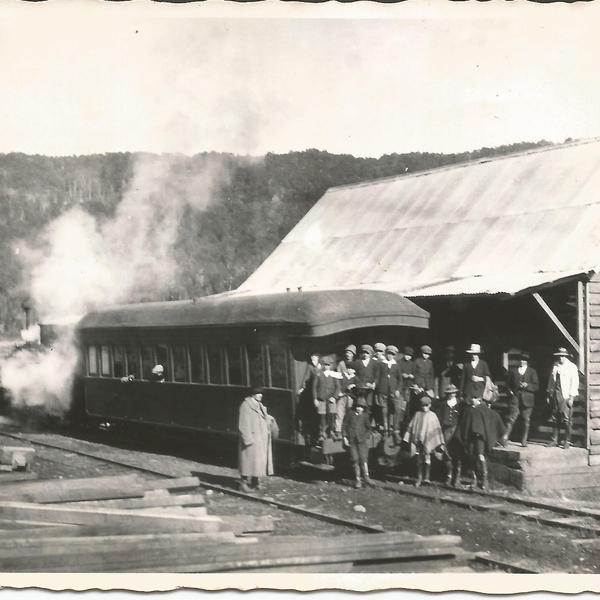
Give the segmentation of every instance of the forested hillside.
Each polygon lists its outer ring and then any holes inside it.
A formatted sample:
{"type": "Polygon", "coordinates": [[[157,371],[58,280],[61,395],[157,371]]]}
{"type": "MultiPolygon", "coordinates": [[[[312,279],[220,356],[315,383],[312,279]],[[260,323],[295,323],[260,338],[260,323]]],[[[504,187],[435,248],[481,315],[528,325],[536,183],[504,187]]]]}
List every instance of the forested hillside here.
{"type": "Polygon", "coordinates": [[[159,198],[163,211],[168,212],[174,198],[187,195],[172,244],[178,267],[167,292],[133,294],[132,300],[166,299],[205,295],[236,288],[261,262],[329,187],[408,172],[418,171],[469,159],[508,153],[547,144],[542,142],[522,143],[458,154],[415,153],[386,155],[379,158],[359,158],[313,150],[255,158],[208,152],[190,157],[177,155],[161,156],[132,153],[123,153],[70,157],[54,157],[5,154],[0,157],[0,335],[12,335],[23,326],[21,304],[30,294],[21,248],[33,245],[46,226],[59,216],[78,206],[100,223],[112,220],[126,194],[133,194],[143,211],[146,192],[159,198]],[[166,162],[161,182],[148,191],[136,178],[137,166],[146,159],[157,165],[166,162]]]}

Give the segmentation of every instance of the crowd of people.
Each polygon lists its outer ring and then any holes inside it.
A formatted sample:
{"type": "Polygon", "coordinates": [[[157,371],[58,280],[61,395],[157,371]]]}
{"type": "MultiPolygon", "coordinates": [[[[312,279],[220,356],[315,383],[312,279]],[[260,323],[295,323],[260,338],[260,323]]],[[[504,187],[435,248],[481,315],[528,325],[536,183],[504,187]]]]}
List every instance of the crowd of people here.
{"type": "MultiPolygon", "coordinates": [[[[461,474],[466,470],[471,475],[472,485],[486,488],[488,477],[487,461],[490,450],[497,444],[506,445],[517,419],[522,419],[521,446],[527,446],[532,412],[539,387],[538,373],[529,363],[529,353],[521,352],[518,365],[509,371],[507,380],[508,412],[504,422],[492,406],[499,392],[492,380],[488,364],[481,357],[482,351],[479,344],[472,344],[466,351],[468,358],[464,363],[457,362],[454,347],[447,347],[442,368],[436,375],[431,357],[433,351],[429,345],[422,345],[418,357],[408,345],[401,353],[395,345],[378,344],[346,347],[343,358],[336,365],[334,357],[311,354],[299,391],[298,418],[307,448],[321,444],[328,438],[343,442],[348,449],[353,464],[356,488],[371,483],[368,466],[369,440],[373,429],[392,437],[396,446],[404,445],[417,460],[416,486],[429,483],[432,458],[435,454],[445,465],[445,479],[447,486],[461,486],[461,474]]],[[[578,370],[564,347],[553,353],[556,360],[549,379],[546,398],[552,412],[553,432],[551,445],[559,445],[559,431],[564,428],[563,448],[568,449],[570,444],[573,403],[578,394],[579,379],[578,370]]]]}
{"type": "MultiPolygon", "coordinates": [[[[391,438],[396,446],[404,446],[416,460],[417,474],[415,486],[430,483],[432,456],[444,463],[446,486],[461,487],[461,475],[471,475],[471,486],[486,489],[488,480],[488,456],[493,446],[506,444],[518,419],[522,420],[521,446],[527,446],[531,417],[540,384],[537,372],[529,363],[530,355],[524,351],[519,354],[519,365],[511,368],[507,376],[508,411],[504,422],[492,406],[498,395],[498,389],[492,381],[489,366],[481,357],[481,345],[474,343],[466,350],[467,360],[463,363],[456,362],[455,348],[447,347],[442,367],[436,375],[431,357],[433,351],[429,345],[422,345],[416,359],[412,347],[404,347],[401,353],[396,346],[377,343],[373,347],[364,343],[359,350],[352,344],[345,348],[343,358],[336,363],[333,356],[311,355],[298,394],[298,419],[307,449],[323,444],[327,438],[343,442],[351,458],[357,488],[373,484],[369,474],[369,444],[373,430],[391,438]]],[[[242,490],[248,492],[260,488],[259,478],[273,472],[272,441],[278,434],[277,424],[262,403],[264,390],[257,386],[242,403],[239,414],[239,462],[242,490]]],[[[579,373],[567,350],[561,347],[554,354],[555,361],[546,387],[546,399],[552,414],[553,431],[550,445],[559,446],[559,432],[564,429],[562,447],[567,450],[570,446],[573,405],[579,391],[579,373]]]]}

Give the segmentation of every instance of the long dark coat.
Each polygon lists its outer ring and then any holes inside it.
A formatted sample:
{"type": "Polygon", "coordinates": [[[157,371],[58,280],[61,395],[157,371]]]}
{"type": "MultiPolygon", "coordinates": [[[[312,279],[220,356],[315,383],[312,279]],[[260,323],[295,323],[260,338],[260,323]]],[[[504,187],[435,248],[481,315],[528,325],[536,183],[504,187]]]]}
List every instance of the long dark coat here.
{"type": "Polygon", "coordinates": [[[519,373],[518,368],[514,368],[509,371],[508,382],[508,387],[511,393],[510,404],[516,404],[521,408],[533,408],[535,403],[535,394],[539,389],[539,380],[536,370],[528,365],[523,375],[519,373]],[[527,383],[527,388],[523,389],[519,385],[523,382],[527,383]]]}
{"type": "Polygon", "coordinates": [[[486,452],[489,452],[503,436],[505,429],[500,415],[483,402],[475,408],[464,403],[461,407],[461,413],[459,417],[459,421],[452,440],[458,442],[464,451],[469,454],[473,454],[473,443],[477,438],[481,438],[484,442],[486,452]]]}
{"type": "Polygon", "coordinates": [[[405,360],[403,357],[398,360],[398,366],[400,373],[402,385],[400,390],[402,391],[408,390],[414,379],[415,364],[413,360],[405,360]],[[413,378],[409,377],[412,374],[413,378]]]}
{"type": "Polygon", "coordinates": [[[242,477],[260,477],[273,474],[272,443],[270,429],[270,418],[264,405],[253,397],[249,396],[245,398],[240,407],[239,414],[239,469],[242,477]]]}
{"type": "Polygon", "coordinates": [[[465,363],[463,370],[460,389],[461,393],[461,397],[465,400],[472,398],[481,398],[485,387],[485,376],[490,377],[491,375],[487,363],[480,358],[474,370],[471,362],[465,363]],[[484,378],[484,381],[478,382],[471,381],[474,375],[484,378]]]}
{"type": "Polygon", "coordinates": [[[435,390],[435,379],[433,362],[429,359],[425,359],[420,357],[414,360],[414,377],[415,375],[414,383],[425,390],[435,390]]]}

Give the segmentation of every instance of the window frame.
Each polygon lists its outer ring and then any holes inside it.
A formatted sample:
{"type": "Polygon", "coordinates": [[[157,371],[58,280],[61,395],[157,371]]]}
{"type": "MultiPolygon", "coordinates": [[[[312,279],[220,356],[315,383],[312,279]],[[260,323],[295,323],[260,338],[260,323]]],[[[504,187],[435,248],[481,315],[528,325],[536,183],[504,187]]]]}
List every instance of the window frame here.
{"type": "Polygon", "coordinates": [[[189,383],[191,375],[190,368],[190,361],[188,345],[183,343],[178,344],[173,344],[169,346],[170,352],[170,360],[172,367],[172,372],[170,381],[177,383],[189,383]],[[183,356],[184,378],[180,380],[176,378],[175,355],[175,348],[181,348],[183,351],[183,356]]]}
{"type": "Polygon", "coordinates": [[[227,344],[224,348],[227,361],[227,385],[239,387],[247,387],[247,376],[245,366],[245,353],[246,349],[244,345],[237,343],[239,344],[227,344]],[[240,379],[240,383],[232,383],[231,378],[231,370],[230,351],[236,351],[239,359],[240,379]]]}
{"type": "Polygon", "coordinates": [[[192,343],[188,345],[189,379],[190,383],[197,385],[207,385],[210,383],[209,376],[208,362],[206,349],[206,345],[202,343],[192,343]],[[200,361],[202,372],[202,377],[203,381],[198,381],[194,380],[194,363],[192,360],[192,348],[198,348],[200,361]]]}
{"type": "Polygon", "coordinates": [[[112,377],[121,379],[120,378],[128,375],[126,367],[125,348],[124,344],[111,344],[111,357],[112,377]],[[115,363],[116,355],[117,357],[116,349],[120,349],[121,355],[121,360],[123,375],[116,375],[115,363]]]}
{"type": "Polygon", "coordinates": [[[88,376],[96,377],[100,376],[99,359],[98,361],[99,356],[98,347],[96,344],[87,344],[86,349],[86,368],[88,376]],[[91,348],[94,352],[94,356],[95,370],[92,372],[91,366],[90,353],[91,348]]]}
{"type": "Polygon", "coordinates": [[[217,345],[213,346],[205,345],[206,355],[207,377],[209,385],[228,385],[228,374],[227,355],[222,345],[217,345]],[[213,382],[212,368],[209,356],[211,347],[212,348],[218,351],[219,357],[220,376],[221,382],[213,382]]]}
{"type": "Polygon", "coordinates": [[[271,343],[264,344],[268,366],[268,386],[270,389],[291,390],[291,374],[290,363],[289,348],[284,344],[279,343],[282,347],[284,357],[285,375],[287,387],[282,387],[273,385],[273,374],[271,362],[271,343]]]}
{"type": "Polygon", "coordinates": [[[112,359],[111,344],[100,344],[100,367],[99,372],[101,377],[112,378],[112,359]],[[107,358],[106,362],[108,366],[107,372],[104,371],[104,349],[108,350],[107,351],[107,358]]]}
{"type": "Polygon", "coordinates": [[[142,369],[141,350],[138,344],[133,345],[129,345],[125,343],[123,346],[124,351],[126,376],[132,375],[129,358],[127,350],[131,349],[136,356],[136,372],[134,375],[134,380],[143,379],[142,374],[142,369]]]}

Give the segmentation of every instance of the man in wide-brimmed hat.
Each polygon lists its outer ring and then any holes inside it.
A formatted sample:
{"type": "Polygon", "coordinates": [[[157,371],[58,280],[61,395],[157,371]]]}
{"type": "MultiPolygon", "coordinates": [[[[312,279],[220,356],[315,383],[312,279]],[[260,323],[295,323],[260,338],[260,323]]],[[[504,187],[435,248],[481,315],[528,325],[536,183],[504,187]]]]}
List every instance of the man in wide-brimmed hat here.
{"type": "Polygon", "coordinates": [[[481,399],[485,388],[486,381],[486,377],[491,377],[490,371],[486,362],[480,358],[482,351],[480,344],[472,343],[470,348],[465,351],[471,360],[466,361],[463,370],[460,389],[462,399],[467,401],[474,398],[481,399]]]}
{"type": "Polygon", "coordinates": [[[561,423],[565,429],[564,449],[568,449],[571,437],[573,404],[579,392],[579,375],[577,366],[569,360],[569,354],[565,347],[559,347],[554,354],[556,361],[549,379],[547,391],[547,398],[552,410],[553,433],[550,445],[555,446],[559,445],[559,436],[561,423]]]}
{"type": "Polygon", "coordinates": [[[529,365],[530,354],[524,351],[520,353],[520,362],[519,366],[510,370],[508,375],[509,409],[506,421],[506,430],[503,439],[504,445],[509,439],[510,435],[515,423],[520,415],[523,422],[523,429],[521,437],[521,446],[527,447],[531,416],[535,403],[535,394],[539,388],[539,381],[537,371],[529,365]]]}

